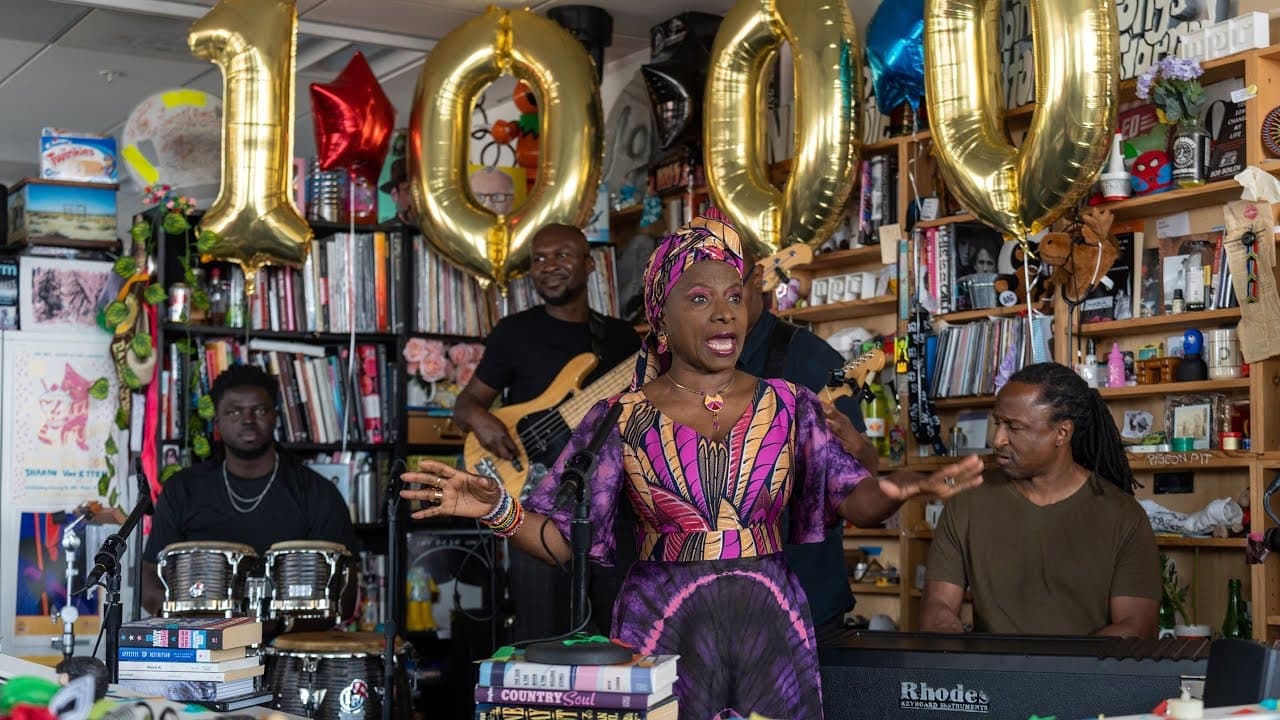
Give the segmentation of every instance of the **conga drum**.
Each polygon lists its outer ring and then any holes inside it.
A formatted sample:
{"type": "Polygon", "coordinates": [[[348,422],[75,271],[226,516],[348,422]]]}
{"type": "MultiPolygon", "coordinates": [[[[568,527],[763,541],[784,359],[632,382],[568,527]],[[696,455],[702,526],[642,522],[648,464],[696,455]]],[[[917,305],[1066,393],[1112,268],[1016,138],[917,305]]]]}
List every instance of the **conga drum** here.
{"type": "Polygon", "coordinates": [[[341,596],[350,579],[351,556],[343,544],[314,540],[299,540],[274,543],[265,554],[266,575],[271,585],[270,613],[272,617],[281,621],[286,631],[304,627],[322,629],[332,628],[339,621],[341,596]]]}
{"type": "MultiPolygon", "coordinates": [[[[267,682],[276,695],[273,708],[304,717],[326,720],[352,720],[356,718],[380,718],[386,693],[384,686],[384,661],[385,639],[381,633],[352,633],[337,631],[289,633],[276,637],[265,651],[267,682]]],[[[395,662],[399,704],[409,700],[404,668],[404,645],[397,640],[395,662]]]]}
{"type": "Polygon", "coordinates": [[[165,599],[162,605],[162,616],[223,614],[228,617],[240,615],[245,611],[245,585],[247,577],[257,568],[258,556],[252,547],[237,543],[210,541],[190,541],[171,544],[158,554],[158,573],[165,590],[165,599]]]}

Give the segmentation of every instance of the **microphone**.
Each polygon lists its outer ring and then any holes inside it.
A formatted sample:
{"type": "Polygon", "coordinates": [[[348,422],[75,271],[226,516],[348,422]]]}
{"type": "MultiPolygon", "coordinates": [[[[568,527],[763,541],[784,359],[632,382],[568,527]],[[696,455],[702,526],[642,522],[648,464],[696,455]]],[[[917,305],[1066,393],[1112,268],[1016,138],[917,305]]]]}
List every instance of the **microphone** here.
{"type": "Polygon", "coordinates": [[[615,402],[597,427],[586,447],[581,451],[573,455],[566,463],[555,498],[554,507],[559,508],[576,502],[585,489],[588,478],[593,474],[598,460],[599,452],[623,410],[621,403],[615,402]]]}

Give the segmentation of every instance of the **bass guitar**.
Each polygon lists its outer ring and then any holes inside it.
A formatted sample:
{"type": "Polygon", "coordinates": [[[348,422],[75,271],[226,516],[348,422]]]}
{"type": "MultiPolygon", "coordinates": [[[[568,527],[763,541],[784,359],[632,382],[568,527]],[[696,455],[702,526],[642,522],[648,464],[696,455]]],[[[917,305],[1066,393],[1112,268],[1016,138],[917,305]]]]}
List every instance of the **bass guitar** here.
{"type": "Polygon", "coordinates": [[[507,428],[517,446],[517,457],[512,460],[503,459],[484,448],[474,433],[469,433],[464,440],[463,453],[466,467],[475,473],[490,477],[501,483],[513,497],[521,497],[533,462],[550,466],[574,429],[594,404],[600,400],[622,392],[629,387],[635,367],[635,356],[622,362],[586,387],[582,384],[599,363],[593,353],[584,353],[570,360],[544,392],[532,400],[499,408],[492,412],[507,428]]]}
{"type": "Polygon", "coordinates": [[[853,396],[858,402],[871,401],[874,397],[868,387],[867,379],[869,375],[882,371],[886,364],[886,356],[880,348],[873,348],[829,373],[828,384],[819,395],[822,400],[832,403],[840,397],[853,396]]]}

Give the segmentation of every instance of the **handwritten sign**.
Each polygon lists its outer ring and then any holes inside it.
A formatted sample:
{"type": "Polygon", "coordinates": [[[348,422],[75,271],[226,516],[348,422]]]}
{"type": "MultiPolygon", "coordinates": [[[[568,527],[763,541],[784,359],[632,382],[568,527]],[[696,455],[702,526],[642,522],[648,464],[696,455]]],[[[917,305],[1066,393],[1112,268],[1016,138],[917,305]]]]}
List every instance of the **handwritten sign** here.
{"type": "Polygon", "coordinates": [[[1200,465],[1206,465],[1214,460],[1215,455],[1208,452],[1180,452],[1176,453],[1155,453],[1146,455],[1148,465],[1155,466],[1200,465]]]}

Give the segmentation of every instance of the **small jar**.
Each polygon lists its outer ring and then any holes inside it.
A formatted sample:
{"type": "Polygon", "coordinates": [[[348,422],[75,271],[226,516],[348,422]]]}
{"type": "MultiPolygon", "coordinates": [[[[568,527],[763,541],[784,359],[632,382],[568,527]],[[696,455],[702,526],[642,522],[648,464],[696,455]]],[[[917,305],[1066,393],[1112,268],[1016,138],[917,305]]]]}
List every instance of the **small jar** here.
{"type": "Polygon", "coordinates": [[[1185,306],[1182,290],[1175,290],[1171,302],[1170,314],[1178,314],[1184,312],[1185,306]]]}
{"type": "Polygon", "coordinates": [[[1242,432],[1230,431],[1220,433],[1220,448],[1225,451],[1232,450],[1241,450],[1243,436],[1242,432]]]}

